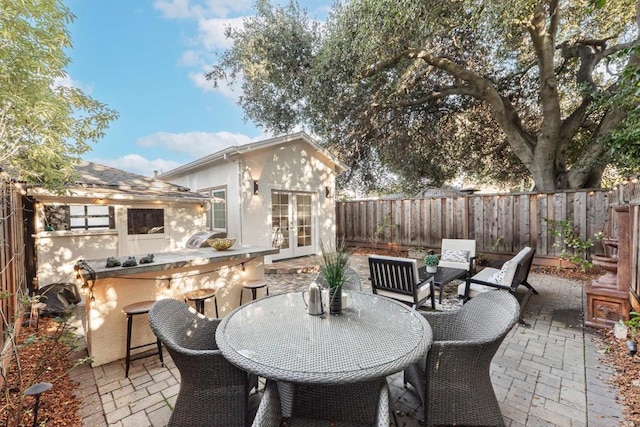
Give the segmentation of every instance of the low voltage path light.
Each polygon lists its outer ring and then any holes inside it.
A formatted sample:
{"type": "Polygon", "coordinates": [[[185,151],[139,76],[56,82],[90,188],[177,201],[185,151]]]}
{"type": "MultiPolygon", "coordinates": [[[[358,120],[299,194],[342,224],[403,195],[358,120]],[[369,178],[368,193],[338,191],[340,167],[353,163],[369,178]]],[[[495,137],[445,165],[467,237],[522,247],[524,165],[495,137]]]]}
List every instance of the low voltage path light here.
{"type": "Polygon", "coordinates": [[[35,396],[34,413],[33,427],[37,427],[38,412],[40,396],[43,393],[51,389],[53,384],[45,382],[40,382],[31,386],[23,392],[27,396],[35,396]]]}

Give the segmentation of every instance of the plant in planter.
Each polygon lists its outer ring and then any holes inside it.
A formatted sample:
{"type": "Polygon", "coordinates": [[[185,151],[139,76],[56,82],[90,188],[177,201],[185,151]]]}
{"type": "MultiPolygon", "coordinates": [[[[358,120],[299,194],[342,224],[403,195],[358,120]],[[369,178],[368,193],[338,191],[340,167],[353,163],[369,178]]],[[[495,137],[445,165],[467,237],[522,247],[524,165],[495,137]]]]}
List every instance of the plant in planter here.
{"type": "Polygon", "coordinates": [[[323,276],[329,286],[329,300],[330,314],[339,314],[342,310],[342,287],[346,279],[345,272],[351,252],[346,251],[344,240],[337,243],[335,251],[321,243],[322,263],[322,268],[323,276]]]}
{"type": "Polygon", "coordinates": [[[437,255],[433,254],[429,254],[424,257],[424,263],[426,267],[427,272],[429,273],[433,273],[437,272],[437,268],[439,261],[437,255]]]}

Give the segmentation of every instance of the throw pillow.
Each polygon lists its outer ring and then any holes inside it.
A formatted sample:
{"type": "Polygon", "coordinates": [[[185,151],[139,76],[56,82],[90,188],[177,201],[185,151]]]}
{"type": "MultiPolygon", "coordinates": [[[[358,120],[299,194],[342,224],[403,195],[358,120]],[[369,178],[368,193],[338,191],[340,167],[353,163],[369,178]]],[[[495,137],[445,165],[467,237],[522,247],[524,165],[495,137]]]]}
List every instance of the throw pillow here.
{"type": "Polygon", "coordinates": [[[450,250],[444,249],[442,250],[441,259],[443,261],[458,262],[463,263],[469,263],[469,251],[463,250],[450,250]]]}
{"type": "Polygon", "coordinates": [[[489,277],[488,281],[489,281],[496,284],[501,284],[501,283],[505,276],[509,265],[511,261],[506,261],[500,270],[489,277]]]}

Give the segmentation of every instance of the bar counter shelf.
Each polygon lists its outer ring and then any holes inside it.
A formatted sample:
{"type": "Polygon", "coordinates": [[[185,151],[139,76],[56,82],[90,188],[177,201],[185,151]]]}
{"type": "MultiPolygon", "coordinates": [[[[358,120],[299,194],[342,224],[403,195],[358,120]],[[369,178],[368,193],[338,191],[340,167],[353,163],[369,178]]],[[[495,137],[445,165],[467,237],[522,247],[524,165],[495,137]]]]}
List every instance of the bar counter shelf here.
{"type": "MultiPolygon", "coordinates": [[[[81,273],[86,299],[86,335],[88,352],[93,359],[92,366],[97,366],[124,358],[126,350],[126,316],[121,312],[124,306],[140,301],[170,298],[182,300],[185,292],[202,288],[215,288],[219,316],[223,317],[237,307],[243,281],[264,279],[264,256],[279,253],[277,248],[238,245],[224,251],[217,251],[211,248],[186,249],[172,252],[153,253],[153,262],[139,264],[140,259],[149,254],[118,256],[117,260],[121,263],[133,256],[137,265],[126,267],[119,266],[107,267],[107,259],[83,260],[76,263],[77,271],[81,273]]],[[[133,325],[133,345],[154,341],[154,336],[145,320],[133,325]]],[[[216,317],[214,305],[205,303],[205,316],[216,317]]]]}

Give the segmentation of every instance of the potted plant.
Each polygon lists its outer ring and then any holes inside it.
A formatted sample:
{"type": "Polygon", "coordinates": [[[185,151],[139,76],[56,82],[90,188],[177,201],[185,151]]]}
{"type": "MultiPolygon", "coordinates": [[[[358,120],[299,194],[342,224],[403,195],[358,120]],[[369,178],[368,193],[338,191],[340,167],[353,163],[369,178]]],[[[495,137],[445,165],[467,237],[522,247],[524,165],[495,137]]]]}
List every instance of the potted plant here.
{"type": "Polygon", "coordinates": [[[435,273],[437,272],[437,268],[439,261],[437,255],[433,254],[429,254],[424,257],[424,264],[426,265],[426,269],[428,273],[435,273]]]}
{"type": "Polygon", "coordinates": [[[350,254],[346,249],[344,241],[337,242],[335,250],[321,243],[322,263],[322,274],[324,278],[329,286],[329,302],[330,314],[339,314],[342,310],[342,286],[346,279],[345,274],[345,270],[347,266],[350,254]]]}

